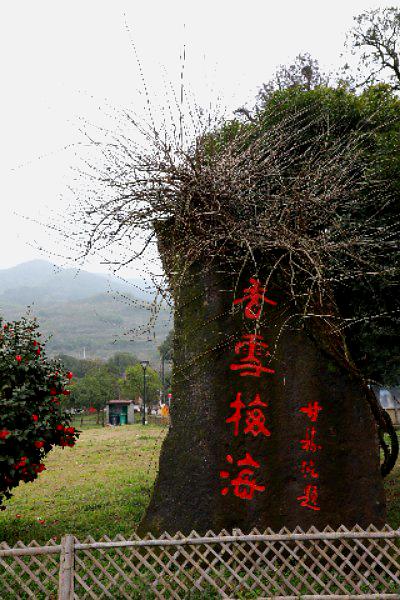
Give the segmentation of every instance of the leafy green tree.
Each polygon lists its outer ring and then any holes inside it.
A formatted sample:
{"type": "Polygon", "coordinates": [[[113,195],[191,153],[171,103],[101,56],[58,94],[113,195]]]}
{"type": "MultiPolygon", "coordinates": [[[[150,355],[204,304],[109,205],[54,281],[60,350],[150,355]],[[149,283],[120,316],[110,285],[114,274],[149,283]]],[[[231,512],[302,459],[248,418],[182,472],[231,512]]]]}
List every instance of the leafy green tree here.
{"type": "Polygon", "coordinates": [[[11,498],[11,490],[22,482],[34,481],[45,468],[43,461],[48,452],[56,445],[64,447],[74,445],[78,434],[70,424],[69,418],[64,412],[63,400],[69,393],[68,387],[72,376],[58,360],[50,360],[46,357],[45,344],[41,340],[36,321],[23,318],[19,321],[4,323],[0,318],[0,504],[6,498],[11,498]]]}
{"type": "MultiPolygon", "coordinates": [[[[139,397],[143,397],[143,367],[139,364],[127,368],[126,371],[125,379],[120,379],[119,382],[121,394],[124,398],[135,400],[139,397]]],[[[146,395],[148,406],[154,406],[158,404],[160,396],[160,391],[162,386],[160,378],[157,372],[149,366],[146,370],[146,395]]]]}
{"type": "Polygon", "coordinates": [[[125,352],[117,352],[111,357],[107,361],[107,366],[110,372],[112,372],[115,376],[119,377],[123,376],[125,372],[127,367],[132,366],[138,363],[138,358],[133,354],[125,352]]]}
{"type": "Polygon", "coordinates": [[[98,360],[80,359],[66,354],[61,354],[57,357],[67,369],[73,373],[74,377],[79,378],[83,377],[92,369],[98,365],[102,363],[98,360]]]}
{"type": "Polygon", "coordinates": [[[82,378],[76,381],[72,389],[72,399],[75,406],[84,408],[93,407],[98,411],[102,410],[108,401],[114,399],[118,396],[118,388],[116,376],[111,372],[105,364],[94,368],[90,371],[82,378]]]}

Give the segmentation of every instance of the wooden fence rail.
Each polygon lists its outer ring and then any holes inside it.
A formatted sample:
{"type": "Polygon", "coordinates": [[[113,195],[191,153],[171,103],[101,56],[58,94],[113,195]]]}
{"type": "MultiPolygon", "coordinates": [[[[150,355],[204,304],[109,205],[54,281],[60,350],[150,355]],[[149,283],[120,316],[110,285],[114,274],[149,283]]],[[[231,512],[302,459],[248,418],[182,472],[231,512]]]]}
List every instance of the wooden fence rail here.
{"type": "Polygon", "coordinates": [[[19,542],[12,548],[4,542],[0,544],[0,600],[23,599],[79,600],[84,599],[214,599],[218,598],[303,600],[400,599],[400,530],[392,530],[389,526],[380,531],[372,526],[365,530],[356,527],[351,530],[341,527],[335,531],[329,528],[321,532],[311,528],[307,533],[298,528],[291,532],[285,529],[277,533],[268,530],[262,533],[254,529],[248,536],[236,529],[232,532],[222,531],[217,535],[210,531],[202,537],[193,531],[190,536],[164,534],[156,539],[149,535],[142,539],[135,536],[129,539],[118,536],[112,540],[105,536],[99,542],[89,538],[81,542],[71,535],[63,536],[61,545],[51,541],[42,547],[33,541],[28,545],[19,542]]]}

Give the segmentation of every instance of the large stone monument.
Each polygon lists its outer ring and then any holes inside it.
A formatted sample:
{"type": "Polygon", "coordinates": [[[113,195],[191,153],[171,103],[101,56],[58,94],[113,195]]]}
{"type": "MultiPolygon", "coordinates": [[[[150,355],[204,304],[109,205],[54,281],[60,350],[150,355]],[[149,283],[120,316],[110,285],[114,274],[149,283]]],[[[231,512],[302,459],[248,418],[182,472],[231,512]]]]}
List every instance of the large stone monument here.
{"type": "Polygon", "coordinates": [[[342,339],[327,333],[318,319],[299,320],[286,285],[277,277],[268,282],[268,272],[245,266],[239,274],[221,261],[212,265],[193,264],[186,271],[167,259],[164,265],[169,276],[175,307],[173,398],[171,409],[171,426],[162,448],[158,475],[149,507],[139,529],[139,534],[197,530],[201,533],[239,528],[246,533],[253,528],[307,527],[384,525],[385,519],[385,499],[380,471],[377,429],[368,399],[369,391],[348,365],[342,339]]]}

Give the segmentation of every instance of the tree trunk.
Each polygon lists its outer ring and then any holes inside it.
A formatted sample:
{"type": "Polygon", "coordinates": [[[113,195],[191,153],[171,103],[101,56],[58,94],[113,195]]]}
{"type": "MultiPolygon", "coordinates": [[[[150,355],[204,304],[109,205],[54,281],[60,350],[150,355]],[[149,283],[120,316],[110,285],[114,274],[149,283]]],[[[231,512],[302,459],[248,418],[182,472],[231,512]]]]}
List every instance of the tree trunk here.
{"type": "Polygon", "coordinates": [[[264,302],[261,319],[252,318],[245,301],[233,305],[233,301],[245,296],[243,290],[249,287],[251,272],[243,273],[235,290],[233,278],[216,270],[212,271],[193,266],[173,289],[175,308],[173,391],[170,429],[162,448],[158,475],[149,507],[138,529],[141,536],[149,531],[154,534],[196,531],[203,535],[206,531],[238,528],[247,533],[250,529],[309,527],[367,526],[372,523],[379,527],[385,523],[385,499],[379,465],[379,450],[376,424],[367,401],[367,391],[349,368],[328,351],[331,340],[322,339],[323,333],[313,334],[310,327],[282,327],[291,315],[288,296],[282,287],[270,287],[265,296],[277,302],[277,306],[264,302]],[[269,346],[259,346],[248,375],[243,368],[248,337],[255,334],[262,337],[252,339],[269,346]],[[263,367],[274,371],[251,372],[258,360],[263,367]]]}

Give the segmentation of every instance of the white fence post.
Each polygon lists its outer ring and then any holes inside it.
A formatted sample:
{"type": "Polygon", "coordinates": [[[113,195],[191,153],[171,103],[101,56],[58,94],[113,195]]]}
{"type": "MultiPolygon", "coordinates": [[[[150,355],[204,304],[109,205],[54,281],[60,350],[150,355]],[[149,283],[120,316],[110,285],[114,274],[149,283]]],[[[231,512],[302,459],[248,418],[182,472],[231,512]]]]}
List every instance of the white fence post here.
{"type": "Polygon", "coordinates": [[[66,535],[62,537],[61,544],[62,548],[60,558],[59,583],[58,600],[72,600],[74,596],[74,570],[75,552],[74,545],[75,541],[73,535],[66,535]]]}

